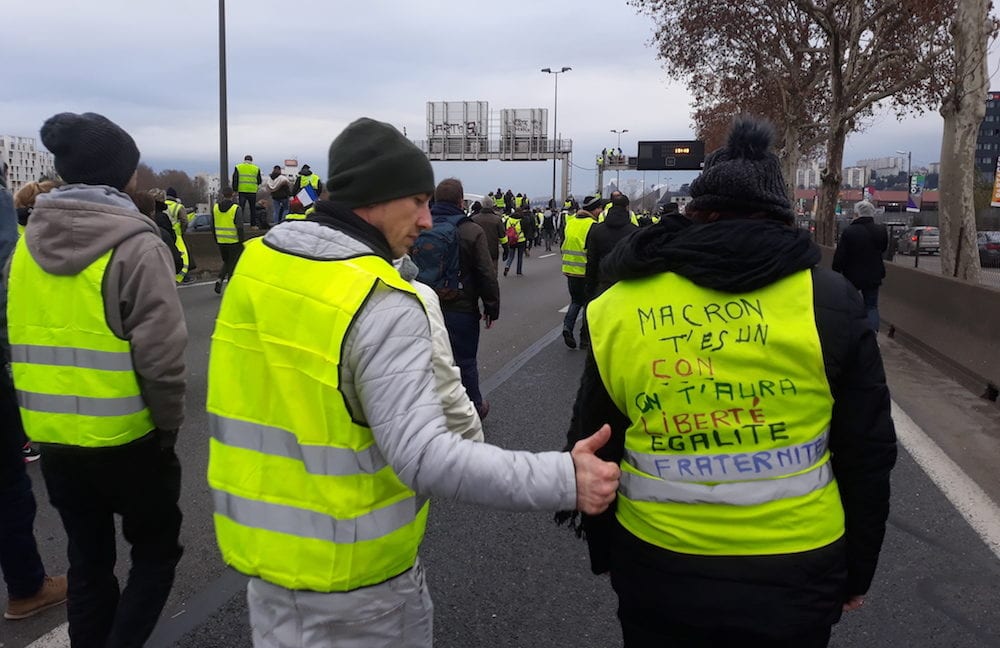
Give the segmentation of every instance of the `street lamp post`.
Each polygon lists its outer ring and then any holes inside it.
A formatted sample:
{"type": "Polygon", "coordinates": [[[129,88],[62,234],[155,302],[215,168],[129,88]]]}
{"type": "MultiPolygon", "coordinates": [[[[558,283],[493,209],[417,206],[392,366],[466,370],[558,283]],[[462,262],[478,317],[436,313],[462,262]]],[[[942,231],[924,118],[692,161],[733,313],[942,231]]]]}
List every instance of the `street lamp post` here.
{"type": "Polygon", "coordinates": [[[220,190],[227,186],[228,156],[227,109],[227,96],[225,18],[225,0],[219,0],[219,112],[220,134],[220,190]]]}
{"type": "MultiPolygon", "coordinates": [[[[629,129],[616,130],[618,129],[611,129],[610,132],[617,134],[617,150],[621,152],[621,146],[620,146],[622,134],[629,132],[629,129]]],[[[616,187],[620,192],[620,168],[616,170],[616,187]]],[[[622,160],[616,160],[616,165],[620,166],[622,160]]]]}
{"type": "Polygon", "coordinates": [[[910,185],[912,172],[912,151],[903,151],[897,150],[896,153],[900,155],[905,154],[907,155],[907,192],[909,193],[910,189],[910,185]]]}
{"type": "Polygon", "coordinates": [[[558,97],[558,75],[570,71],[572,67],[563,67],[557,71],[550,68],[543,68],[540,72],[553,74],[555,78],[554,91],[553,130],[553,137],[554,145],[552,153],[553,157],[552,172],[552,203],[553,215],[558,211],[558,205],[556,201],[556,165],[559,146],[557,123],[558,97]]]}

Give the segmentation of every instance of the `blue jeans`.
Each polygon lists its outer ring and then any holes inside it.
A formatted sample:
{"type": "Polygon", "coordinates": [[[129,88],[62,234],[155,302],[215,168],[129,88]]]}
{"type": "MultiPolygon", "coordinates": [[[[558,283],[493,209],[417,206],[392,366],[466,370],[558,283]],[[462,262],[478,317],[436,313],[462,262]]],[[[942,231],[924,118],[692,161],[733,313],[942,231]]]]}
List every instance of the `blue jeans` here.
{"type": "Polygon", "coordinates": [[[517,265],[516,271],[518,275],[522,275],[523,258],[525,250],[525,242],[521,242],[510,248],[506,259],[505,268],[505,272],[509,270],[514,260],[516,253],[517,265]]]}
{"type": "Polygon", "coordinates": [[[865,307],[868,321],[870,326],[876,333],[879,331],[880,319],[878,308],[878,299],[879,287],[862,289],[861,292],[865,307]]]}
{"type": "MultiPolygon", "coordinates": [[[[0,565],[10,598],[25,598],[33,596],[41,589],[45,573],[33,533],[33,527],[36,511],[36,504],[23,459],[22,448],[25,440],[14,388],[6,376],[0,376],[0,565]]],[[[6,372],[6,368],[0,367],[0,371],[6,372]]]]}
{"type": "Polygon", "coordinates": [[[443,314],[456,364],[460,370],[462,383],[466,390],[469,398],[477,408],[482,405],[483,399],[480,391],[477,358],[480,330],[480,315],[476,313],[450,311],[444,310],[443,314]]]}
{"type": "Polygon", "coordinates": [[[273,224],[277,224],[283,221],[289,212],[289,206],[290,198],[282,198],[280,199],[272,199],[273,205],[273,224]]]}

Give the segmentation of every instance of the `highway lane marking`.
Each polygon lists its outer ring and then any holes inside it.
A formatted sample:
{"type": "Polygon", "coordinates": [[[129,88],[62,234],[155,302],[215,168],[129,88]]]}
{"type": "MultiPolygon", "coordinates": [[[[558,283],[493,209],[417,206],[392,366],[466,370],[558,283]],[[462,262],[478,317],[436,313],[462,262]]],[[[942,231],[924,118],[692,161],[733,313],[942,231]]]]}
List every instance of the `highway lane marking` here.
{"type": "Polygon", "coordinates": [[[993,553],[1000,559],[1000,507],[916,424],[897,403],[892,401],[892,414],[899,441],[993,553]]]}
{"type": "Polygon", "coordinates": [[[565,313],[568,311],[569,305],[567,305],[557,311],[560,313],[565,313]]]}
{"type": "Polygon", "coordinates": [[[65,622],[28,645],[27,648],[68,648],[70,644],[68,633],[68,622],[65,622]]]}
{"type": "Polygon", "coordinates": [[[536,258],[540,259],[549,258],[549,257],[556,256],[556,253],[551,253],[549,254],[542,255],[536,258]]]}

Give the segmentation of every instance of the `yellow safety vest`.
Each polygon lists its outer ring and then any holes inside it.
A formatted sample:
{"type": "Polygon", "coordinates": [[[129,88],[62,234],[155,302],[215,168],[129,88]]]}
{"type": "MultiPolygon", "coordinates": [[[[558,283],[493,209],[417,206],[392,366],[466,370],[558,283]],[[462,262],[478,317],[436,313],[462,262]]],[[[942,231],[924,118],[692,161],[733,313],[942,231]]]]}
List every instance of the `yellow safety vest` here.
{"type": "Polygon", "coordinates": [[[632,423],[627,431],[616,515],[623,527],[642,540],[675,552],[700,555],[766,555],[803,552],[830,544],[844,534],[844,512],[830,462],[828,434],[833,403],[814,317],[812,277],[807,269],[751,293],[735,295],[700,287],[680,275],[668,273],[618,283],[588,305],[587,316],[591,342],[602,381],[613,401],[632,423]]]}
{"type": "Polygon", "coordinates": [[[561,247],[562,257],[562,271],[565,275],[583,277],[586,273],[586,261],[587,257],[586,246],[586,240],[590,229],[596,222],[590,217],[573,216],[566,219],[565,226],[564,239],[561,247]]]}
{"type": "Polygon", "coordinates": [[[184,209],[183,204],[178,201],[167,199],[165,203],[167,207],[167,211],[176,239],[175,244],[182,257],[182,268],[175,278],[178,283],[182,282],[189,270],[189,253],[184,240],[182,228],[179,215],[184,209]]]}
{"type": "Polygon", "coordinates": [[[502,209],[506,206],[504,197],[503,196],[499,196],[494,199],[495,206],[502,209]]]}
{"type": "Polygon", "coordinates": [[[239,208],[236,204],[232,204],[228,210],[224,211],[220,209],[218,204],[213,206],[213,226],[216,242],[220,244],[225,244],[240,243],[239,238],[238,229],[235,222],[236,215],[239,208]]]}
{"type": "Polygon", "coordinates": [[[238,174],[236,191],[240,193],[256,193],[258,189],[257,179],[260,173],[259,167],[251,163],[244,162],[236,165],[237,174],[238,174]]]}
{"type": "Polygon", "coordinates": [[[18,223],[17,228],[17,234],[19,238],[23,237],[25,228],[25,226],[18,223]]]}
{"type": "Polygon", "coordinates": [[[107,324],[102,293],[102,283],[113,249],[106,253],[76,275],[56,275],[47,273],[32,257],[23,237],[17,241],[10,265],[7,312],[13,376],[25,431],[33,441],[85,447],[106,447],[123,445],[146,435],[155,427],[142,395],[132,360],[130,342],[116,336],[107,324]]]}
{"type": "Polygon", "coordinates": [[[299,184],[300,189],[305,188],[307,186],[311,186],[318,191],[319,183],[320,181],[318,175],[312,172],[309,176],[301,175],[298,176],[299,184]]]}
{"type": "Polygon", "coordinates": [[[505,236],[507,245],[515,245],[518,243],[525,241],[521,220],[516,217],[512,216],[504,219],[505,225],[505,235],[507,234],[507,229],[513,228],[517,235],[516,239],[512,241],[509,236],[505,236]]]}
{"type": "Polygon", "coordinates": [[[339,388],[343,343],[367,297],[378,283],[418,297],[390,264],[374,255],[322,263],[272,249],[256,240],[247,243],[234,277],[223,298],[212,341],[209,361],[207,406],[211,432],[208,480],[214,496],[216,536],[225,562],[241,572],[290,589],[324,592],[347,591],[383,582],[413,567],[424,532],[429,504],[401,482],[376,445],[371,430],[352,415],[339,388]],[[310,326],[288,326],[287,313],[296,312],[298,322],[323,322],[324,335],[318,337],[310,326]]]}

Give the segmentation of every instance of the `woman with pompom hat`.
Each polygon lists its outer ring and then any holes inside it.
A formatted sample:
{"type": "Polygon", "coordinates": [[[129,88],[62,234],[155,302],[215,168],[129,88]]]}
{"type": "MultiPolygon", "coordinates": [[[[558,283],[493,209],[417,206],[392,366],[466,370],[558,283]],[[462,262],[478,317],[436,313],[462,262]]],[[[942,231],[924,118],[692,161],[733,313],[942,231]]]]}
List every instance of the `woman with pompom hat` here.
{"type": "Polygon", "coordinates": [[[640,230],[617,246],[601,267],[617,283],[587,306],[591,345],[568,436],[571,445],[599,423],[611,422],[613,432],[601,458],[620,462],[622,474],[616,505],[600,516],[583,516],[577,529],[586,532],[594,573],[609,573],[619,601],[618,613],[627,647],[662,646],[826,646],[841,613],[860,607],[874,576],[889,507],[889,475],[896,459],[896,442],[880,353],[858,292],[840,275],[817,267],[821,253],[804,231],[795,227],[778,160],[770,149],[774,131],[764,122],[742,117],[734,122],[727,144],[707,157],[703,173],[692,183],[685,228],[656,225],[640,230]]]}

